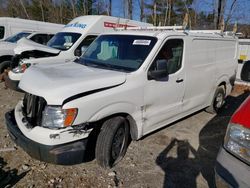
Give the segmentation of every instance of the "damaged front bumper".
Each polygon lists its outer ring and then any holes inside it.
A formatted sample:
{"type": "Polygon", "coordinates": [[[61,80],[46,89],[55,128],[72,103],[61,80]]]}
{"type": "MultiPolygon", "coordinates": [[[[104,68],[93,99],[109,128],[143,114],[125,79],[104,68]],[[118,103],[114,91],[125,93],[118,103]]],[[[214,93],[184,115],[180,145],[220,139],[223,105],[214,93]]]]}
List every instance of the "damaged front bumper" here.
{"type": "Polygon", "coordinates": [[[25,136],[18,127],[15,118],[14,114],[14,110],[10,111],[5,114],[6,125],[10,136],[14,142],[24,150],[32,157],[34,158],[45,162],[57,164],[66,165],[78,164],[84,162],[84,161],[86,150],[88,140],[87,138],[67,143],[56,145],[47,145],[41,144],[30,139],[25,136]]]}

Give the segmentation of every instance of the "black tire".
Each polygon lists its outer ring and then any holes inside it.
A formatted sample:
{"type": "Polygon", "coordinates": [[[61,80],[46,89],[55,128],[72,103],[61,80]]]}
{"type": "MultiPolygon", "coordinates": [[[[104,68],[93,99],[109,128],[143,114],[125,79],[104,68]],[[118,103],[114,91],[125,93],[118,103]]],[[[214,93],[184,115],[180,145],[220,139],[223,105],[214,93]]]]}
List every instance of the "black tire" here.
{"type": "Polygon", "coordinates": [[[0,73],[3,73],[5,69],[6,69],[10,68],[11,64],[11,61],[2,61],[4,62],[0,62],[0,73]]]}
{"type": "Polygon", "coordinates": [[[213,114],[219,113],[218,112],[222,107],[225,101],[225,90],[224,86],[219,86],[216,91],[211,105],[210,106],[206,108],[206,112],[213,114]]]}
{"type": "Polygon", "coordinates": [[[110,168],[112,167],[120,161],[124,156],[127,150],[128,145],[129,141],[129,126],[128,122],[124,117],[118,116],[113,118],[112,118],[105,121],[98,136],[96,146],[96,150],[95,152],[97,161],[99,165],[105,168],[110,168]]]}

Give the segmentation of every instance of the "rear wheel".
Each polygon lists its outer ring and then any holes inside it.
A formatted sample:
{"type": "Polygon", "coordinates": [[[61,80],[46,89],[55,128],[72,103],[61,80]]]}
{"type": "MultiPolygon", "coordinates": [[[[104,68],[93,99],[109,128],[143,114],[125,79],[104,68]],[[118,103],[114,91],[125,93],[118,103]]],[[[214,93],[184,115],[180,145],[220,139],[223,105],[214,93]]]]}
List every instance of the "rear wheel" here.
{"type": "Polygon", "coordinates": [[[124,117],[118,116],[105,121],[103,125],[100,133],[97,139],[96,150],[96,158],[99,165],[105,168],[110,168],[120,161],[126,153],[129,141],[129,127],[128,122],[124,117]]]}
{"type": "Polygon", "coordinates": [[[225,90],[224,86],[219,86],[216,91],[213,99],[212,104],[205,110],[209,113],[213,113],[212,114],[218,113],[218,112],[221,108],[223,105],[225,101],[225,90]]]}
{"type": "Polygon", "coordinates": [[[4,61],[0,63],[0,73],[3,73],[5,69],[6,69],[10,68],[11,64],[11,61],[4,61]]]}

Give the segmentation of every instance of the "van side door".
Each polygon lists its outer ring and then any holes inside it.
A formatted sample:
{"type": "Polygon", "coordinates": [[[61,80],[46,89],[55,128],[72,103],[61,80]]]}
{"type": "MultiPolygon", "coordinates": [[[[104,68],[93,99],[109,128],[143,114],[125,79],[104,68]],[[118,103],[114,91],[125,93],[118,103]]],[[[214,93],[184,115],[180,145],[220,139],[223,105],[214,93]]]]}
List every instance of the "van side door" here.
{"type": "Polygon", "coordinates": [[[186,79],[186,88],[185,95],[183,101],[183,111],[185,112],[196,111],[201,109],[205,107],[206,103],[210,102],[210,96],[213,96],[216,88],[215,83],[217,65],[216,64],[216,53],[222,53],[221,49],[216,52],[219,44],[217,40],[194,38],[190,38],[189,45],[187,49],[189,55],[187,57],[186,63],[188,64],[187,69],[188,75],[186,79]]]}
{"type": "Polygon", "coordinates": [[[150,132],[165,125],[182,112],[182,102],[184,94],[185,86],[185,81],[184,56],[184,38],[169,38],[164,44],[153,61],[149,68],[148,73],[152,70],[161,69],[160,67],[164,67],[164,61],[167,65],[166,68],[168,72],[166,76],[160,79],[150,79],[148,75],[148,77],[145,84],[144,97],[144,107],[143,111],[144,117],[144,123],[143,134],[150,132]]]}

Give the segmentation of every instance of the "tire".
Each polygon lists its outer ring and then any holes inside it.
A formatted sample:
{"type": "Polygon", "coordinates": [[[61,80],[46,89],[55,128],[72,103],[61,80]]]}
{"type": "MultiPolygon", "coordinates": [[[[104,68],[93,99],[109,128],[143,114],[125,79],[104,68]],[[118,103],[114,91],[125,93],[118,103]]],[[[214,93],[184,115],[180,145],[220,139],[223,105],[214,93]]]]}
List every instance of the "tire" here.
{"type": "Polygon", "coordinates": [[[110,168],[112,167],[120,161],[124,156],[127,150],[128,145],[129,141],[129,126],[128,122],[124,117],[119,116],[112,118],[104,122],[100,133],[98,136],[96,146],[96,151],[95,151],[97,163],[104,168],[110,168]]]}
{"type": "Polygon", "coordinates": [[[10,68],[11,64],[11,61],[2,61],[4,62],[0,62],[0,73],[3,73],[5,69],[6,69],[10,68]]]}
{"type": "Polygon", "coordinates": [[[224,86],[219,86],[216,90],[212,103],[207,109],[206,107],[206,112],[213,114],[215,114],[219,112],[219,111],[222,107],[225,101],[225,90],[224,86]]]}

